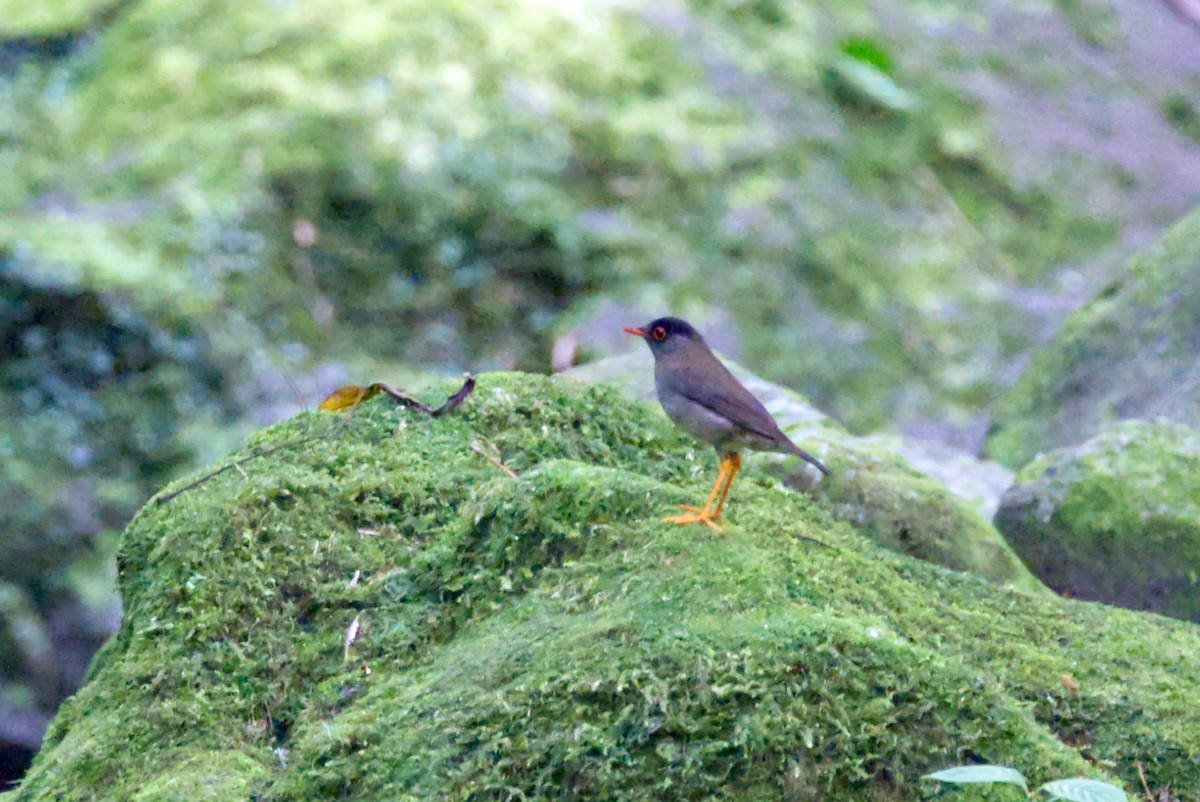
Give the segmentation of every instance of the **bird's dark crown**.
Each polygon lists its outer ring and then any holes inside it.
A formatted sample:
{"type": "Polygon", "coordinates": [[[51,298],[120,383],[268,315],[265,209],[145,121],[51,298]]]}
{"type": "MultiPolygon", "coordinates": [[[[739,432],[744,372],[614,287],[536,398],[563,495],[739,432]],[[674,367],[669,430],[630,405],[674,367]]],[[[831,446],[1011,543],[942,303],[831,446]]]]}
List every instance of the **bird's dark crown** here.
{"type": "Polygon", "coordinates": [[[686,339],[700,339],[700,334],[687,322],[677,317],[663,317],[655,320],[645,326],[646,338],[650,343],[659,343],[664,342],[674,337],[678,337],[686,339]]]}

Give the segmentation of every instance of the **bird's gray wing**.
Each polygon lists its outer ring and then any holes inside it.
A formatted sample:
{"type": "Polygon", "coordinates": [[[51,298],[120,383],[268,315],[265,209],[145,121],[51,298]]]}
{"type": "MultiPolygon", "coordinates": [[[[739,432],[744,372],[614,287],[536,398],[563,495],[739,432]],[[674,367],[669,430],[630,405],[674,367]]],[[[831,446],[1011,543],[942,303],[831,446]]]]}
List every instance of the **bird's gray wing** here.
{"type": "Polygon", "coordinates": [[[729,420],[740,428],[771,441],[777,440],[781,433],[775,420],[757,398],[746,389],[720,361],[712,356],[712,364],[707,367],[707,372],[717,371],[727,377],[727,381],[715,382],[688,382],[686,388],[677,388],[685,397],[729,420]]]}
{"type": "MultiPolygon", "coordinates": [[[[798,456],[816,467],[827,476],[832,475],[829,469],[815,457],[797,446],[779,429],[778,424],[757,398],[741,384],[715,356],[707,355],[711,362],[706,361],[700,372],[710,377],[719,373],[728,378],[724,381],[683,381],[673,383],[673,390],[698,405],[719,415],[744,432],[760,437],[773,446],[772,450],[783,449],[798,456]]],[[[690,372],[697,371],[697,366],[693,364],[684,369],[690,372]]]]}

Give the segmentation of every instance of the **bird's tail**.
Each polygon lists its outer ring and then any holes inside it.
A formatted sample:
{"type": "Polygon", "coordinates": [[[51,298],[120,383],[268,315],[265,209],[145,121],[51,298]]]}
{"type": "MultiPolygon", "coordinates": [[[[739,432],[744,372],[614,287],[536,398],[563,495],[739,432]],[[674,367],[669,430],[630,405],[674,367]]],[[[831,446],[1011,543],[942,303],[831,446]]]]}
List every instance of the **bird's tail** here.
{"type": "Polygon", "coordinates": [[[812,455],[789,441],[790,449],[791,453],[801,458],[818,469],[826,476],[832,476],[831,471],[822,463],[812,455]]]}

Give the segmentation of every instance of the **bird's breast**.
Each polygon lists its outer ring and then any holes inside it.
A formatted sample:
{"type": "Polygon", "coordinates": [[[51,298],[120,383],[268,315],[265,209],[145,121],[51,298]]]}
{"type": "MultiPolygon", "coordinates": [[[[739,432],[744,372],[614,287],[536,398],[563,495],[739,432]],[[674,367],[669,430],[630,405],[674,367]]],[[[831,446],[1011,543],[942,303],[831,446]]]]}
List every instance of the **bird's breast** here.
{"type": "Polygon", "coordinates": [[[674,423],[698,439],[719,449],[734,436],[735,428],[728,419],[705,406],[689,398],[656,375],[656,391],[663,410],[674,423]]]}

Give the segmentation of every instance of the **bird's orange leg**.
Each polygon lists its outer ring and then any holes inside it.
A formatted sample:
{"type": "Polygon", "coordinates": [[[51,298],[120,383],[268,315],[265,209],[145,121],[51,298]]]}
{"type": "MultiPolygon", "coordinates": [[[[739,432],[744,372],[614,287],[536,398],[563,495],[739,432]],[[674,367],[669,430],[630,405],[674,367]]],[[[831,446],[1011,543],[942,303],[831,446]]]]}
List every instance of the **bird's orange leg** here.
{"type": "Polygon", "coordinates": [[[731,469],[732,462],[729,458],[722,460],[718,475],[703,508],[699,508],[689,505],[681,505],[687,512],[678,516],[665,518],[664,522],[677,524],[704,523],[714,530],[720,530],[720,525],[710,511],[731,469]]]}
{"type": "Polygon", "coordinates": [[[740,454],[732,453],[728,459],[730,465],[724,487],[721,494],[713,519],[720,521],[722,511],[734,479],[741,466],[740,454]]]}

